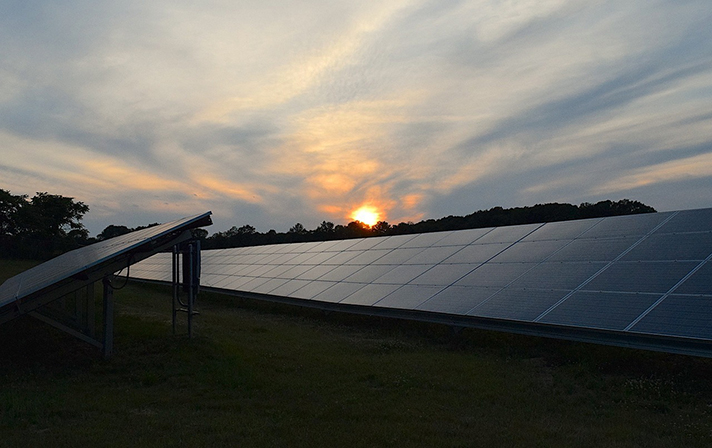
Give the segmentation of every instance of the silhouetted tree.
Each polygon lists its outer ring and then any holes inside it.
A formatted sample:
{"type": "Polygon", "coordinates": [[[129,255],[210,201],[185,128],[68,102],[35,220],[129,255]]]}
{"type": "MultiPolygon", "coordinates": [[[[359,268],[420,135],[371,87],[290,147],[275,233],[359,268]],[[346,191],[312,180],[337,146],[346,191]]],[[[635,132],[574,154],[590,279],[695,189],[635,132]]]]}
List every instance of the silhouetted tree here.
{"type": "Polygon", "coordinates": [[[200,228],[194,228],[196,229],[191,229],[191,234],[192,238],[200,240],[202,242],[206,240],[209,232],[207,230],[200,228]]]}
{"type": "Polygon", "coordinates": [[[255,227],[254,227],[250,225],[244,225],[237,229],[237,234],[242,235],[252,235],[257,233],[255,227]]]}
{"type": "Polygon", "coordinates": [[[123,225],[108,225],[102,232],[97,235],[97,239],[100,241],[112,238],[129,233],[133,230],[123,225]]]}
{"type": "Polygon", "coordinates": [[[595,204],[583,203],[579,206],[579,209],[583,218],[595,217],[616,216],[632,214],[647,213],[655,212],[655,209],[640,202],[627,199],[623,199],[615,202],[609,200],[601,201],[595,204]]]}
{"type": "Polygon", "coordinates": [[[384,235],[388,233],[391,228],[391,227],[388,222],[384,221],[379,221],[371,228],[372,232],[377,235],[384,235]]]}
{"type": "Polygon", "coordinates": [[[138,226],[130,230],[132,231],[141,230],[147,228],[149,228],[160,225],[160,223],[156,222],[143,226],[138,226]]]}
{"type": "Polygon", "coordinates": [[[88,239],[88,232],[81,222],[84,215],[90,209],[83,202],[75,201],[74,198],[40,192],[28,200],[26,195],[13,195],[8,191],[0,189],[0,243],[5,254],[10,256],[26,258],[48,258],[86,243],[88,239]]]}
{"type": "Polygon", "coordinates": [[[344,236],[346,238],[366,237],[372,235],[370,227],[360,221],[356,220],[349,223],[347,225],[343,230],[344,236]]]}
{"type": "Polygon", "coordinates": [[[132,232],[160,225],[160,223],[152,223],[147,225],[130,228],[124,225],[110,225],[105,228],[101,233],[97,235],[97,240],[101,241],[123,235],[132,232]]]}
{"type": "Polygon", "coordinates": [[[18,221],[18,214],[21,207],[25,204],[27,197],[26,195],[13,195],[8,191],[0,189],[0,238],[5,237],[11,237],[17,235],[20,230],[20,224],[18,221]]]}
{"type": "Polygon", "coordinates": [[[80,222],[86,212],[90,209],[82,202],[75,202],[74,198],[38,192],[29,202],[29,206],[22,206],[19,211],[25,231],[33,234],[61,237],[66,236],[70,230],[84,230],[84,225],[80,222]]]}
{"type": "Polygon", "coordinates": [[[297,223],[289,229],[288,233],[293,234],[303,234],[307,233],[307,231],[301,223],[297,223]]]}
{"type": "Polygon", "coordinates": [[[335,227],[334,223],[325,221],[321,221],[323,222],[314,230],[314,233],[321,234],[333,234],[334,232],[335,227]]]}

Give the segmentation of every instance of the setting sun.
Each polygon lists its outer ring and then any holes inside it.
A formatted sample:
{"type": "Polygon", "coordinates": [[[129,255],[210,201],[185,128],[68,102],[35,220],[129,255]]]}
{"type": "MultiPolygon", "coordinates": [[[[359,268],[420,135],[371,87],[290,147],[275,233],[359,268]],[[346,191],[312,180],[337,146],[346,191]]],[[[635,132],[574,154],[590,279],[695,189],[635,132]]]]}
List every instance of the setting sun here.
{"type": "Polygon", "coordinates": [[[368,206],[363,206],[353,212],[352,217],[353,219],[361,222],[369,226],[375,225],[379,220],[380,216],[378,212],[374,207],[368,206]]]}

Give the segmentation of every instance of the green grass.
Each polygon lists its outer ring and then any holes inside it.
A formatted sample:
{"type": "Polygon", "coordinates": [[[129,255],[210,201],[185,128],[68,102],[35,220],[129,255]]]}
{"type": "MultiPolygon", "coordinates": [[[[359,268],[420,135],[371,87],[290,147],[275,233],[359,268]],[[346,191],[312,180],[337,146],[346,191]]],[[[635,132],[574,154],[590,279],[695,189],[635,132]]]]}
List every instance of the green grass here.
{"type": "MultiPolygon", "coordinates": [[[[39,322],[21,317],[0,328],[0,446],[418,446],[627,447],[712,446],[712,360],[465,329],[457,334],[441,326],[321,312],[209,294],[200,295],[195,339],[171,335],[169,288],[132,284],[116,293],[115,355],[104,361],[97,350],[39,322]]],[[[27,266],[0,262],[1,278],[27,266]]]]}

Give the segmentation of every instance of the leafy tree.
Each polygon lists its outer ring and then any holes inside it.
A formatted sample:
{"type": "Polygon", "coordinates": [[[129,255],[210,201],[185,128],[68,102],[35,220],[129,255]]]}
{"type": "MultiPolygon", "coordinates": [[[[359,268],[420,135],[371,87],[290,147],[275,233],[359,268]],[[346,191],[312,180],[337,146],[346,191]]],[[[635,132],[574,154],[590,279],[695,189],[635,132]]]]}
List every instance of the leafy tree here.
{"type": "Polygon", "coordinates": [[[55,237],[65,237],[70,230],[84,230],[84,225],[80,222],[89,209],[83,202],[75,202],[74,198],[38,192],[29,202],[29,206],[22,206],[19,211],[24,228],[23,231],[30,234],[43,235],[55,237]]]}
{"type": "Polygon", "coordinates": [[[160,223],[153,223],[143,226],[139,226],[132,228],[122,225],[110,225],[105,228],[101,233],[97,235],[97,240],[101,241],[123,235],[132,232],[160,225],[160,223]]]}
{"type": "Polygon", "coordinates": [[[341,226],[338,233],[341,238],[354,238],[372,236],[371,228],[366,224],[360,221],[356,220],[349,223],[345,227],[341,226]]]}
{"type": "Polygon", "coordinates": [[[237,229],[237,234],[242,235],[253,235],[257,233],[255,227],[254,227],[250,225],[244,225],[237,229]]]}
{"type": "Polygon", "coordinates": [[[261,244],[262,234],[258,233],[254,227],[250,225],[244,225],[240,227],[234,226],[223,232],[217,232],[207,238],[207,231],[204,237],[197,236],[203,241],[204,248],[208,249],[230,247],[239,247],[258,244],[261,244]]]}
{"type": "Polygon", "coordinates": [[[297,223],[289,229],[288,233],[293,234],[305,234],[308,232],[307,231],[301,223],[297,223]]]}
{"type": "Polygon", "coordinates": [[[122,225],[108,225],[102,232],[97,235],[97,239],[101,241],[112,238],[129,233],[134,230],[122,225]]]}
{"type": "Polygon", "coordinates": [[[208,237],[208,231],[204,229],[200,228],[196,228],[191,230],[191,234],[194,239],[197,239],[203,241],[208,237]]]}
{"type": "Polygon", "coordinates": [[[655,209],[640,202],[627,199],[623,199],[615,202],[609,200],[601,201],[595,204],[587,203],[582,203],[579,207],[582,217],[586,218],[591,217],[618,216],[623,215],[655,212],[655,209]]]}
{"type": "Polygon", "coordinates": [[[387,234],[391,227],[389,223],[385,221],[379,221],[371,228],[372,232],[377,235],[383,235],[387,234]]]}
{"type": "Polygon", "coordinates": [[[335,227],[334,223],[325,221],[321,221],[323,222],[314,230],[314,233],[323,234],[333,234],[334,232],[335,227]]]}
{"type": "Polygon", "coordinates": [[[156,222],[143,226],[138,226],[130,230],[133,231],[140,230],[144,229],[149,228],[160,225],[160,223],[156,222]]]}
{"type": "Polygon", "coordinates": [[[10,256],[25,258],[47,258],[77,247],[88,242],[88,232],[81,221],[90,208],[82,202],[77,201],[73,198],[39,192],[29,200],[26,195],[13,195],[8,191],[0,189],[0,244],[4,253],[10,256]]]}
{"type": "Polygon", "coordinates": [[[0,237],[5,237],[17,235],[20,229],[19,227],[18,218],[19,209],[26,203],[27,195],[13,195],[7,190],[0,189],[0,237]]]}
{"type": "Polygon", "coordinates": [[[218,232],[221,236],[227,238],[231,238],[239,234],[239,230],[237,226],[232,226],[231,228],[224,232],[218,232]]]}

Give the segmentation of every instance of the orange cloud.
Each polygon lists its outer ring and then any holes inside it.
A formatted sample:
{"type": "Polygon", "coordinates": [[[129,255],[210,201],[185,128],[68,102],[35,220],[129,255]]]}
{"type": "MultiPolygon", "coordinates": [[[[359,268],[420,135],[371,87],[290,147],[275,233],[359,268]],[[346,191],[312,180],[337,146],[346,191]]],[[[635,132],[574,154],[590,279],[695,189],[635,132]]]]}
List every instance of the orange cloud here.
{"type": "Polygon", "coordinates": [[[410,194],[405,196],[401,198],[401,203],[404,209],[413,209],[418,207],[422,203],[424,199],[424,195],[419,193],[410,194]]]}
{"type": "Polygon", "coordinates": [[[331,195],[342,195],[348,193],[355,186],[356,182],[353,178],[343,173],[326,173],[312,176],[308,181],[313,187],[312,191],[313,195],[319,196],[323,193],[331,195]]]}
{"type": "Polygon", "coordinates": [[[193,180],[201,187],[211,190],[217,194],[222,196],[222,195],[252,203],[259,203],[264,199],[255,191],[243,185],[215,177],[216,176],[199,176],[193,180]]]}
{"type": "Polygon", "coordinates": [[[100,160],[86,160],[77,162],[81,169],[81,176],[85,178],[84,182],[91,182],[109,187],[115,188],[119,186],[136,190],[147,191],[163,190],[182,191],[186,190],[186,185],[183,183],[164,178],[147,172],[143,172],[134,168],[117,163],[117,160],[102,159],[100,160]]]}
{"type": "Polygon", "coordinates": [[[317,210],[321,212],[323,212],[332,216],[339,216],[343,214],[344,212],[343,213],[344,208],[342,206],[326,204],[322,204],[317,206],[317,210]]]}

